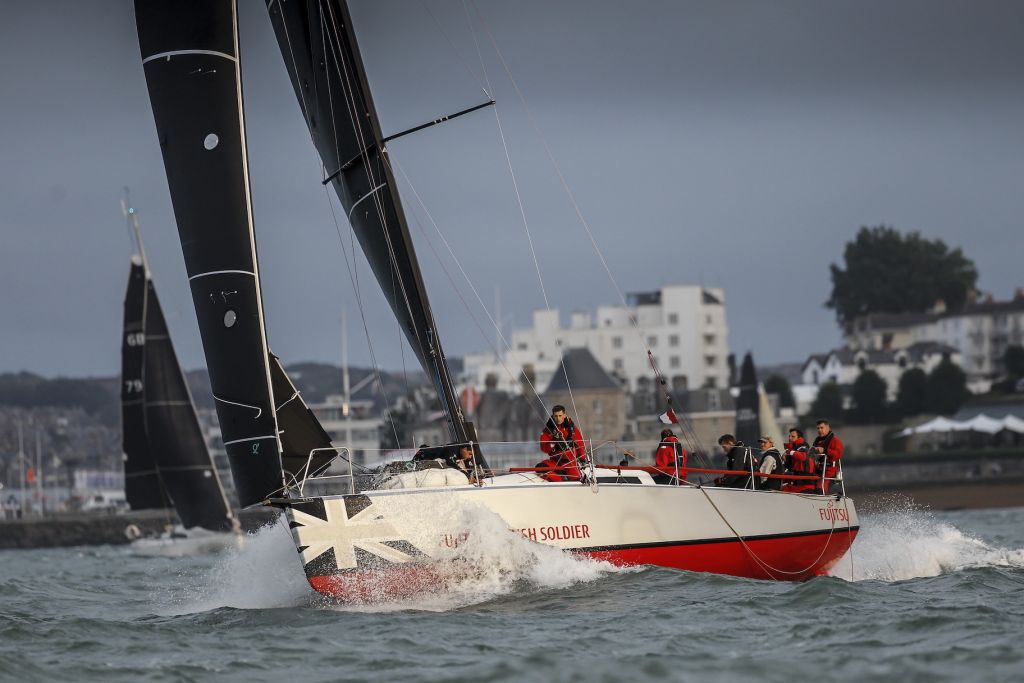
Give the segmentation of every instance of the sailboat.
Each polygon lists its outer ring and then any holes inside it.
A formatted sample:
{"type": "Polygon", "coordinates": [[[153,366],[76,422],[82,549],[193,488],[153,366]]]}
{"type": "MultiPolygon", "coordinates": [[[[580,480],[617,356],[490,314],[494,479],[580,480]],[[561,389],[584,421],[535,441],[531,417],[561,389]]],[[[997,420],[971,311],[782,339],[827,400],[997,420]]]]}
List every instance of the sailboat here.
{"type": "Polygon", "coordinates": [[[179,365],[146,259],[135,211],[125,202],[124,211],[135,238],[136,252],[132,257],[124,305],[121,399],[126,500],[132,510],[156,509],[175,512],[180,523],[176,528],[169,514],[164,534],[144,538],[141,530],[132,523],[125,530],[136,554],[183,555],[221,550],[235,542],[238,525],[204,439],[189,389],[179,365]]]}
{"type": "MultiPolygon", "coordinates": [[[[407,462],[369,481],[354,474],[318,476],[344,448],[314,447],[304,453],[286,442],[292,428],[284,423],[278,386],[271,380],[276,365],[267,345],[248,174],[236,4],[230,0],[195,3],[135,1],[142,60],[223,436],[241,505],[274,505],[284,512],[309,583],[317,592],[341,600],[363,600],[429,590],[437,567],[467,533],[465,511],[497,516],[503,526],[537,542],[622,565],[652,565],[757,578],[803,580],[827,571],[848,550],[859,528],[855,505],[843,493],[821,496],[691,485],[658,485],[645,468],[605,467],[590,460],[581,481],[546,482],[534,470],[490,472],[473,424],[466,419],[456,394],[388,156],[387,142],[493,104],[492,100],[406,131],[385,135],[377,115],[348,6],[343,0],[308,2],[268,0],[268,11],[299,105],[324,167],[323,183],[333,186],[378,282],[442,405],[451,443],[472,445],[473,478],[441,469],[418,471],[407,462]]],[[[523,463],[536,462],[536,453],[523,453],[523,463]]]]}

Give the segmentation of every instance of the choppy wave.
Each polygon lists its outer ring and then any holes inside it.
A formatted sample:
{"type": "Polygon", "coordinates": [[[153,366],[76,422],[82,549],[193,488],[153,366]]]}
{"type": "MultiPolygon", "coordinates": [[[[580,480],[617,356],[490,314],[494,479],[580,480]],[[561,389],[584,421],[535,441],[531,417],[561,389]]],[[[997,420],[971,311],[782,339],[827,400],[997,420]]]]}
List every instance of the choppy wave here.
{"type": "Polygon", "coordinates": [[[861,516],[861,529],[850,552],[837,563],[829,575],[848,580],[876,580],[889,582],[936,576],[969,568],[994,567],[1024,568],[1024,549],[1007,549],[990,544],[963,531],[932,513],[915,507],[906,501],[895,501],[890,510],[861,516]]]}

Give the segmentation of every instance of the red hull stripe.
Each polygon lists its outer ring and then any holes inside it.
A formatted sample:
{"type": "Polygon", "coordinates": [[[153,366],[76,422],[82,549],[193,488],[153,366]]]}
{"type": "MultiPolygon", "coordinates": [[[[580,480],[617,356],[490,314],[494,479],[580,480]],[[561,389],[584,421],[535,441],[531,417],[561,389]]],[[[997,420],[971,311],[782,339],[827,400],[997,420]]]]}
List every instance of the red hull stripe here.
{"type": "MultiPolygon", "coordinates": [[[[599,546],[569,549],[571,552],[588,553],[637,549],[725,543],[733,543],[737,542],[736,536],[709,539],[699,539],[684,541],[666,541],[649,543],[608,546],[599,546]]],[[[819,530],[800,532],[793,532],[743,537],[743,541],[748,544],[752,542],[788,538],[795,538],[817,536],[825,536],[848,532],[855,533],[859,530],[859,526],[843,526],[830,530],[819,530]]]]}

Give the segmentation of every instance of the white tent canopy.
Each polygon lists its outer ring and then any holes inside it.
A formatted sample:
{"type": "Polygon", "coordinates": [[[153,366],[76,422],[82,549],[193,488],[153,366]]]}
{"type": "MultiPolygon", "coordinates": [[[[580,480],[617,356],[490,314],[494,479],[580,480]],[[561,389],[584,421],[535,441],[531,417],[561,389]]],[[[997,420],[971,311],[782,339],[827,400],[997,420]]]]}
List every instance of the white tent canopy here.
{"type": "Polygon", "coordinates": [[[905,437],[916,434],[957,432],[966,431],[972,431],[990,434],[995,434],[1003,430],[1009,430],[1018,433],[1024,433],[1024,420],[1012,415],[1008,415],[1001,419],[992,418],[982,413],[968,420],[958,421],[943,417],[937,417],[915,427],[905,429],[898,433],[897,437],[905,437]]]}

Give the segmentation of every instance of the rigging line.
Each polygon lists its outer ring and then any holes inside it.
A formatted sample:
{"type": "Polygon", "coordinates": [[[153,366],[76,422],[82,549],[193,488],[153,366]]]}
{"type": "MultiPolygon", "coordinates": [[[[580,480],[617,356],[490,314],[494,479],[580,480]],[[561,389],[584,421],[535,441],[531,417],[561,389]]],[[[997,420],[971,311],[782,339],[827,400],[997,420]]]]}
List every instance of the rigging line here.
{"type": "MultiPolygon", "coordinates": [[[[497,331],[500,339],[510,353],[512,349],[511,345],[502,333],[500,328],[483,301],[477,289],[463,267],[450,244],[441,231],[437,223],[415,187],[399,162],[388,158],[388,162],[397,168],[445,246],[477,300],[481,308],[497,331]]],[[[501,365],[514,383],[520,381],[503,362],[498,348],[490,342],[490,338],[480,329],[481,333],[492,350],[501,365]]],[[[526,377],[527,384],[546,412],[547,407],[538,391],[530,379],[526,377]]],[[[414,213],[417,223],[435,254],[437,257],[437,253],[414,213]]],[[[453,288],[458,294],[459,290],[452,281],[453,288]]],[[[437,261],[441,262],[439,256],[437,261]]]]}
{"type": "Polygon", "coordinates": [[[476,72],[472,68],[469,63],[447,33],[444,30],[441,24],[425,0],[421,0],[421,4],[433,21],[439,32],[446,39],[472,80],[476,82],[484,90],[484,86],[476,72]]]}
{"type": "MultiPolygon", "coordinates": [[[[497,354],[497,349],[492,345],[490,341],[468,303],[462,295],[461,290],[457,287],[451,274],[441,259],[432,241],[427,234],[417,216],[413,214],[414,219],[432,252],[434,254],[453,289],[480,333],[484,338],[493,351],[497,354]]],[[[526,379],[531,389],[537,397],[542,407],[547,411],[547,407],[531,382],[528,377],[526,379]]],[[[517,379],[503,361],[499,357],[499,362],[513,381],[517,379]]],[[[536,412],[536,403],[529,401],[531,408],[536,412]]],[[[543,416],[546,420],[546,411],[543,416]]]]}
{"type": "MultiPolygon", "coordinates": [[[[429,306],[423,306],[425,330],[420,330],[416,324],[411,326],[421,349],[425,354],[429,351],[430,357],[424,356],[424,361],[433,367],[434,373],[438,379],[438,393],[444,406],[450,429],[456,431],[456,424],[465,421],[461,407],[454,396],[452,379],[443,358],[439,353],[440,343],[429,306]],[[425,343],[422,333],[428,334],[425,343]]],[[[335,36],[339,36],[337,47],[336,64],[339,68],[344,66],[343,82],[348,84],[350,115],[354,129],[365,152],[364,170],[373,183],[373,175],[369,160],[361,118],[354,117],[355,92],[347,64],[341,51],[340,34],[336,17],[332,5],[329,10],[335,36]]],[[[400,272],[396,253],[392,237],[387,228],[387,221],[382,201],[375,195],[374,200],[382,226],[392,268],[400,272]]],[[[402,296],[410,322],[415,322],[415,318],[405,280],[400,278],[399,283],[402,296]]],[[[386,163],[387,149],[381,144],[377,151],[378,163],[386,163]]],[[[408,264],[413,270],[416,264],[409,258],[408,264]]],[[[393,199],[397,209],[399,200],[396,194],[393,199]]],[[[403,226],[401,215],[398,216],[399,228],[403,226]]],[[[416,293],[422,297],[423,293],[418,288],[416,293]]],[[[376,131],[372,131],[377,142],[376,131]]],[[[404,230],[398,236],[403,236],[404,230]]]]}
{"type": "MultiPolygon", "coordinates": [[[[388,401],[387,394],[384,389],[365,318],[358,278],[358,271],[356,267],[354,240],[352,244],[353,253],[351,265],[346,249],[329,191],[325,186],[327,200],[346,265],[360,311],[364,330],[374,369],[378,382],[386,401],[388,401]]],[[[298,74],[298,66],[287,22],[281,13],[281,25],[284,32],[293,71],[298,74]]],[[[311,114],[303,89],[299,87],[299,94],[308,127],[311,114]]],[[[330,80],[327,78],[328,94],[328,103],[331,109],[331,125],[334,126],[334,119],[333,100],[330,95],[330,80]]],[[[322,45],[326,46],[322,8],[321,6],[321,39],[322,45]]],[[[338,139],[336,127],[334,131],[336,143],[338,139]]],[[[323,166],[322,161],[319,165],[323,177],[323,166]]],[[[316,79],[312,85],[317,88],[316,79]]],[[[326,47],[323,54],[326,58],[326,47]]],[[[336,151],[339,156],[341,151],[336,151]]]]}
{"type": "MultiPolygon", "coordinates": [[[[329,7],[332,29],[337,42],[331,41],[332,56],[340,79],[347,88],[344,94],[352,127],[362,150],[363,166],[372,187],[376,182],[370,162],[369,149],[366,143],[366,135],[363,130],[361,118],[356,115],[355,89],[347,62],[341,50],[340,32],[333,7],[329,7]]],[[[388,254],[393,270],[399,271],[397,257],[388,227],[384,207],[379,195],[374,194],[373,199],[382,228],[382,232],[388,249],[388,254]]],[[[415,320],[409,295],[404,282],[399,278],[400,290],[410,321],[415,320]]],[[[421,347],[425,347],[421,332],[415,324],[411,326],[421,347]]],[[[378,160],[387,153],[383,147],[378,149],[378,160]]],[[[324,22],[323,3],[320,3],[321,22],[324,22]]]]}
{"type": "MultiPolygon", "coordinates": [[[[512,73],[481,11],[473,0],[469,0],[473,5],[478,18],[507,76],[526,112],[531,125],[540,140],[566,194],[591,244],[622,304],[628,309],[627,301],[594,237],[591,229],[544,135],[526,99],[512,73]]],[[[651,350],[648,346],[643,332],[635,316],[630,316],[630,320],[645,349],[650,354],[651,350]]]]}
{"type": "MultiPolygon", "coordinates": [[[[545,306],[548,311],[552,310],[543,279],[539,263],[518,184],[511,160],[507,142],[504,132],[498,107],[494,106],[494,110],[497,126],[515,193],[517,202],[533,260],[545,306]]],[[[483,57],[476,34],[476,30],[470,15],[467,1],[463,0],[463,5],[478,54],[488,90],[493,92],[483,57]]],[[[579,415],[565,362],[565,354],[563,353],[560,363],[574,414],[578,419],[579,415]]]]}
{"type": "MultiPolygon", "coordinates": [[[[365,311],[358,282],[358,273],[353,242],[352,247],[352,262],[350,266],[348,252],[345,246],[331,196],[330,189],[324,186],[331,214],[343,253],[347,271],[355,293],[363,329],[367,342],[374,373],[386,405],[390,406],[390,400],[382,379],[380,368],[376,358],[365,315],[365,311]]],[[[399,444],[397,428],[393,420],[389,415],[389,420],[395,439],[396,444],[399,444]]],[[[350,226],[350,235],[352,231],[350,226]]]]}
{"type": "MultiPolygon", "coordinates": [[[[354,233],[350,223],[350,235],[352,251],[351,264],[344,242],[329,189],[324,185],[329,208],[345,261],[350,280],[355,294],[375,376],[386,404],[390,405],[390,400],[382,379],[380,367],[377,361],[365,314],[365,309],[359,284],[357,263],[355,254],[354,233]]],[[[334,104],[330,89],[330,79],[327,77],[328,101],[331,113],[331,121],[336,147],[340,138],[335,123],[334,104]]],[[[325,25],[322,4],[320,7],[321,40],[324,51],[325,65],[327,61],[327,39],[324,31],[325,25]]],[[[349,116],[355,129],[355,121],[351,105],[346,98],[349,116]]],[[[289,50],[293,63],[293,70],[298,73],[297,67],[289,38],[289,50]]],[[[398,439],[397,429],[393,420],[389,420],[397,443],[398,439]]],[[[340,158],[340,150],[336,148],[336,153],[340,158]]],[[[306,107],[307,117],[311,115],[306,107]]],[[[303,104],[306,108],[305,100],[303,94],[303,104]]],[[[285,29],[286,39],[288,36],[287,29],[285,29]]]]}

